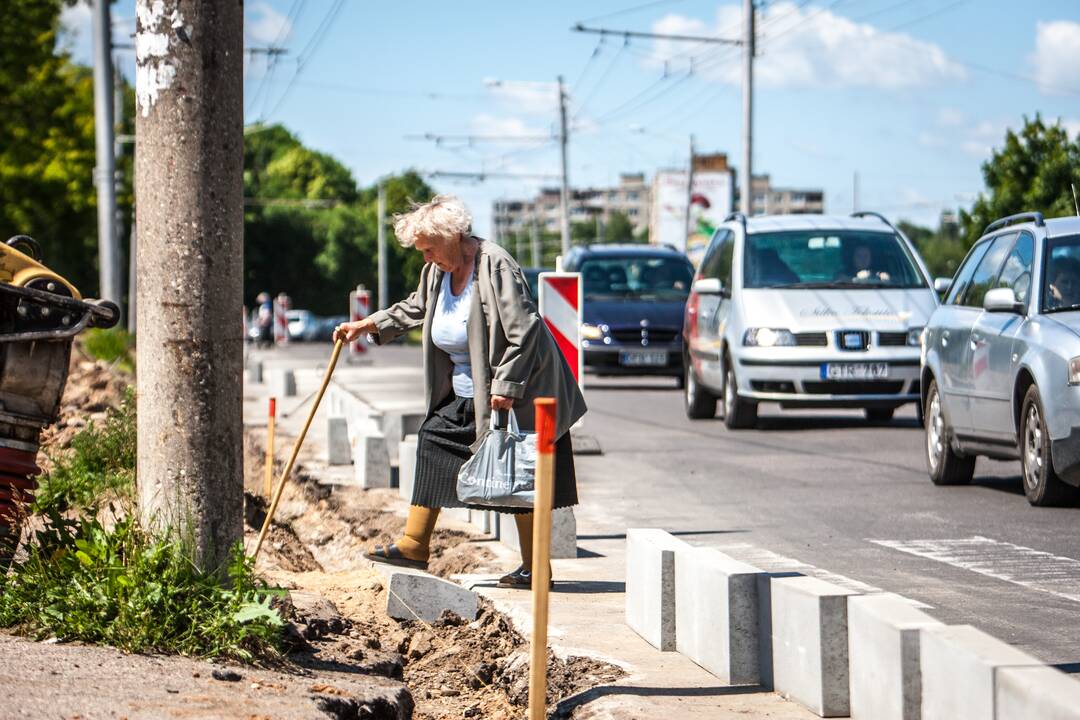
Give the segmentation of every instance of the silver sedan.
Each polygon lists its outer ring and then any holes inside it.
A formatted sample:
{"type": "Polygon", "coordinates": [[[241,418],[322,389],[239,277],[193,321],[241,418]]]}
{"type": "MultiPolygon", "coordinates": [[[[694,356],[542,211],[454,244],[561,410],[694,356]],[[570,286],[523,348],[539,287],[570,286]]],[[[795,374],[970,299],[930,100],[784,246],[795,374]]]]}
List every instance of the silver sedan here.
{"type": "Polygon", "coordinates": [[[933,313],[922,337],[921,388],[926,434],[926,458],[931,481],[940,485],[971,482],[976,456],[1021,460],[1025,494],[1032,505],[1057,505],[1070,499],[1080,485],[1080,216],[1046,220],[1038,213],[1025,213],[993,222],[972,248],[951,282],[939,280],[939,289],[949,286],[944,302],[933,313]]]}

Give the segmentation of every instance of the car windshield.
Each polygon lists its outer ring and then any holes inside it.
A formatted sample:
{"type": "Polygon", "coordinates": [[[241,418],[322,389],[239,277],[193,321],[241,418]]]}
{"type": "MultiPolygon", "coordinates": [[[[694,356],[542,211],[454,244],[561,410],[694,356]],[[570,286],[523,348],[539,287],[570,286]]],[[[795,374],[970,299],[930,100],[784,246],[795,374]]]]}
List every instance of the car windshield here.
{"type": "Polygon", "coordinates": [[[584,284],[584,295],[586,300],[645,300],[682,301],[687,298],[693,275],[692,266],[682,257],[662,257],[632,256],[614,257],[606,256],[586,259],[580,266],[584,284]]]}
{"type": "Polygon", "coordinates": [[[1044,312],[1056,312],[1080,309],[1080,234],[1055,238],[1047,240],[1046,269],[1043,280],[1042,301],[1044,312]]]}
{"type": "Polygon", "coordinates": [[[752,234],[747,236],[744,255],[744,287],[749,288],[877,289],[884,288],[926,288],[926,280],[916,267],[913,257],[899,237],[892,233],[845,230],[808,230],[752,234]]]}

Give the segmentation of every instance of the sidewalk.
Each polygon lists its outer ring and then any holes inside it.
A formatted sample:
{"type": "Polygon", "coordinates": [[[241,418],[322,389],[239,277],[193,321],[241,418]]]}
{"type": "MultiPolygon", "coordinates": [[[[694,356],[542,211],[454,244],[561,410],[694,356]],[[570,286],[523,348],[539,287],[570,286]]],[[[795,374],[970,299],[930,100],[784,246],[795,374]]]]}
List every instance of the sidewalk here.
{"type": "MultiPolygon", "coordinates": [[[[660,653],[624,624],[625,529],[600,497],[592,498],[588,474],[578,470],[579,489],[582,505],[576,508],[579,554],[575,559],[552,561],[556,585],[551,597],[549,639],[554,651],[561,655],[586,655],[620,666],[629,674],[615,685],[596,688],[560,704],[561,716],[583,719],[663,717],[677,710],[679,718],[802,720],[817,717],[805,709],[757,687],[723,686],[716,678],[678,653],[660,653]]],[[[339,365],[334,381],[378,405],[415,406],[424,391],[419,349],[391,346],[370,351],[371,365],[339,365]]],[[[270,369],[288,367],[296,372],[297,397],[278,399],[279,426],[284,434],[297,435],[311,406],[299,402],[318,388],[330,353],[328,344],[252,353],[264,362],[264,377],[268,378],[270,369]]],[[[461,582],[493,600],[497,607],[511,617],[523,635],[531,634],[531,596],[527,593],[495,588],[496,573],[458,577],[461,582]]],[[[335,483],[352,479],[351,466],[328,468],[320,460],[325,457],[327,410],[322,407],[313,422],[301,457],[314,468],[324,468],[335,483]]],[[[268,383],[245,385],[245,424],[261,427],[265,424],[268,383]]],[[[479,542],[498,556],[500,568],[515,567],[517,554],[490,538],[479,542]]]]}

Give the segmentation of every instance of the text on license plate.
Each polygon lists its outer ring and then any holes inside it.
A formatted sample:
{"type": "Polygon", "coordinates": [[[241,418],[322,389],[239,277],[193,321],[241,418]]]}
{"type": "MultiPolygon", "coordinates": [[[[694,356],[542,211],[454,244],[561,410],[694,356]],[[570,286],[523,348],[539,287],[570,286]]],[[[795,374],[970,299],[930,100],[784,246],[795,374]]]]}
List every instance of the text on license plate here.
{"type": "Polygon", "coordinates": [[[883,379],[888,377],[889,372],[888,363],[822,363],[820,372],[822,380],[848,380],[883,379]]]}
{"type": "Polygon", "coordinates": [[[665,366],[668,361],[668,354],[666,350],[659,350],[655,351],[621,351],[619,358],[620,365],[636,367],[641,366],[665,366]]]}

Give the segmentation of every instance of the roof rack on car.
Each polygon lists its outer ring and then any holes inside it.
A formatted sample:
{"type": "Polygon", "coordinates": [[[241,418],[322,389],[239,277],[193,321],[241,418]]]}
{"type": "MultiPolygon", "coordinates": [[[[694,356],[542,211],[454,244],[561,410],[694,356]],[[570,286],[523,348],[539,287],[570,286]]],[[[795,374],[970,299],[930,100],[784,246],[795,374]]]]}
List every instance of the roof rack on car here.
{"type": "Polygon", "coordinates": [[[1033,221],[1035,225],[1040,227],[1045,225],[1044,217],[1041,212],[1026,212],[1012,215],[999,219],[989,224],[983,232],[984,235],[992,231],[1011,224],[1018,221],[1033,221]]]}
{"type": "Polygon", "coordinates": [[[741,212],[736,211],[729,214],[725,217],[724,222],[737,221],[741,224],[745,235],[747,231],[746,229],[747,221],[746,216],[741,212]]]}
{"type": "Polygon", "coordinates": [[[856,218],[860,218],[871,217],[879,220],[899,234],[899,230],[882,214],[874,211],[856,211],[851,214],[851,217],[856,218]]]}

